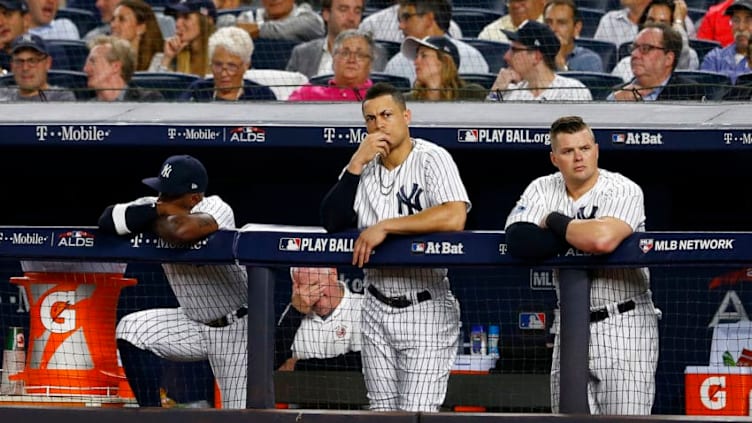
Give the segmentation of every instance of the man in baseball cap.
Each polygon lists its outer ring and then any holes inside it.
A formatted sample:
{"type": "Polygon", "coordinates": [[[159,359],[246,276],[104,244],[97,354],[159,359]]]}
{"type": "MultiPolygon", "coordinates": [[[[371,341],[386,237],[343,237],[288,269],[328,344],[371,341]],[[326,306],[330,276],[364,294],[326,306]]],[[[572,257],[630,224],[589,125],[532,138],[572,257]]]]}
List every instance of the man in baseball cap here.
{"type": "Polygon", "coordinates": [[[11,58],[10,67],[17,87],[10,87],[0,90],[0,101],[75,101],[75,96],[73,92],[48,84],[48,72],[52,65],[52,59],[48,53],[47,46],[44,40],[36,35],[28,33],[14,38],[10,48],[11,58]]]}
{"type": "Polygon", "coordinates": [[[544,60],[552,65],[552,69],[556,69],[555,60],[560,48],[560,43],[554,32],[545,24],[532,20],[527,20],[522,23],[516,32],[506,30],[502,30],[507,36],[512,43],[518,43],[532,50],[539,50],[543,56],[544,60]]]}
{"type": "Polygon", "coordinates": [[[734,82],[740,74],[752,72],[748,62],[748,49],[751,33],[752,35],[752,0],[735,0],[726,10],[724,14],[730,17],[731,30],[734,38],[734,42],[725,47],[717,47],[707,53],[700,66],[701,70],[723,73],[729,76],[734,82]]]}
{"type": "Polygon", "coordinates": [[[457,68],[459,69],[460,63],[460,55],[456,45],[445,36],[438,36],[426,37],[422,39],[410,36],[407,36],[403,42],[401,48],[401,53],[406,56],[409,60],[414,61],[417,55],[418,49],[421,47],[426,47],[448,55],[452,58],[457,68]]]}
{"type": "Polygon", "coordinates": [[[166,159],[161,168],[159,176],[146,178],[142,182],[148,186],[159,192],[161,196],[176,197],[189,193],[204,193],[208,184],[208,176],[205,168],[199,160],[189,155],[175,155],[166,159]]]}
{"type": "Polygon", "coordinates": [[[28,29],[28,7],[24,0],[0,0],[0,14],[5,18],[0,20],[0,68],[7,70],[10,68],[10,49],[12,41],[28,29]]]}
{"type": "Polygon", "coordinates": [[[528,20],[522,23],[516,32],[503,30],[511,42],[510,47],[503,56],[508,66],[500,70],[489,95],[489,100],[506,101],[588,101],[592,100],[592,96],[588,88],[581,82],[575,79],[562,76],[556,73],[556,57],[560,48],[560,43],[554,32],[545,24],[536,21],[528,20]]]}
{"type": "Polygon", "coordinates": [[[169,16],[177,17],[179,15],[183,15],[193,13],[197,13],[211,18],[215,23],[217,19],[217,11],[215,3],[211,0],[180,0],[180,1],[167,4],[164,9],[164,13],[169,16]]]}

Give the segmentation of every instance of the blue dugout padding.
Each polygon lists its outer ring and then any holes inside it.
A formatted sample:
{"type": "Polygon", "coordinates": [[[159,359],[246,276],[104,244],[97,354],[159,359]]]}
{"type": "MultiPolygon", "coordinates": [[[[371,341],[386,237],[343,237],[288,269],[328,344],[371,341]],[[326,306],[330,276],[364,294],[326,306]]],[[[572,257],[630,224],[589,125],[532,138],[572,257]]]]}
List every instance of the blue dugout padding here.
{"type": "MultiPolygon", "coordinates": [[[[101,234],[93,227],[0,227],[0,260],[111,262],[181,262],[199,264],[212,264],[236,261],[249,267],[249,309],[258,311],[249,315],[249,345],[254,345],[254,353],[249,355],[248,408],[272,408],[274,403],[271,357],[273,349],[273,291],[274,277],[269,267],[293,265],[350,265],[352,246],[357,236],[357,232],[329,233],[293,231],[294,227],[287,227],[282,231],[221,231],[194,245],[176,245],[167,243],[150,234],[137,234],[127,239],[101,234]]],[[[539,263],[522,262],[509,256],[502,231],[466,231],[462,232],[391,237],[375,250],[369,266],[405,266],[490,267],[541,267],[561,269],[562,385],[567,387],[562,398],[562,411],[566,413],[586,413],[587,353],[588,319],[587,289],[588,285],[585,269],[606,266],[647,266],[651,267],[748,265],[752,260],[752,234],[739,232],[706,232],[702,233],[650,232],[632,234],[613,254],[597,257],[571,250],[559,257],[539,263]]]]}

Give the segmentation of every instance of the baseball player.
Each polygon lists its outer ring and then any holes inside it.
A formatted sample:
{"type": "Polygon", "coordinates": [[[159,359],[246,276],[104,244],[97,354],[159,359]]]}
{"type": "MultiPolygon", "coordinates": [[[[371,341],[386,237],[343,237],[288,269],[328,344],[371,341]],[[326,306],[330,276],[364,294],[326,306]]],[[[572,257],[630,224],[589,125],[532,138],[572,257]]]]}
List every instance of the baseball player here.
{"type": "MultiPolygon", "coordinates": [[[[362,231],[354,244],[353,264],[362,268],[368,264],[371,253],[390,234],[419,234],[443,231],[458,231],[463,229],[471,204],[455,163],[446,150],[427,140],[411,138],[409,128],[412,113],[406,107],[402,93],[389,84],[377,83],[369,89],[361,106],[368,133],[342,172],[338,181],[324,198],[321,209],[323,226],[330,232],[356,227],[362,231]]],[[[459,332],[459,304],[451,292],[446,268],[369,268],[363,270],[367,294],[363,301],[362,323],[364,375],[371,409],[381,411],[397,410],[437,412],[445,398],[449,372],[455,359],[459,332]]]]}
{"type": "Polygon", "coordinates": [[[337,268],[291,268],[292,288],[291,302],[283,313],[278,324],[276,338],[278,343],[275,369],[281,370],[362,370],[361,352],[361,306],[363,295],[351,292],[344,283],[338,280],[337,268]]]}
{"type": "MultiPolygon", "coordinates": [[[[633,232],[646,230],[642,188],[621,174],[598,168],[599,150],[592,129],[578,116],[566,116],[555,121],[550,128],[551,149],[550,159],[559,172],[538,178],[527,187],[506,220],[506,240],[511,256],[527,259],[540,259],[554,256],[573,248],[593,254],[609,254],[633,232]]],[[[658,325],[659,311],[653,307],[648,268],[591,269],[589,370],[588,397],[591,414],[628,415],[650,415],[654,399],[658,349],[658,325]]],[[[551,377],[552,411],[559,411],[559,357],[560,345],[558,335],[555,340],[551,377]]],[[[553,325],[558,334],[558,319],[553,325]]]]}
{"type": "MultiPolygon", "coordinates": [[[[221,393],[223,408],[245,408],[247,379],[247,274],[243,266],[233,264],[219,265],[203,265],[164,263],[162,267],[179,304],[178,308],[145,310],[126,315],[120,321],[116,330],[118,347],[125,372],[140,406],[160,406],[158,378],[141,373],[156,357],[183,362],[209,360],[221,393]]],[[[99,226],[102,231],[124,236],[152,230],[166,241],[183,244],[192,244],[221,229],[235,229],[234,212],[219,196],[204,196],[209,179],[201,161],[186,155],[171,156],[163,163],[159,176],[143,179],[143,183],[159,192],[159,197],[143,197],[131,202],[108,206],[99,219],[99,226]]]]}

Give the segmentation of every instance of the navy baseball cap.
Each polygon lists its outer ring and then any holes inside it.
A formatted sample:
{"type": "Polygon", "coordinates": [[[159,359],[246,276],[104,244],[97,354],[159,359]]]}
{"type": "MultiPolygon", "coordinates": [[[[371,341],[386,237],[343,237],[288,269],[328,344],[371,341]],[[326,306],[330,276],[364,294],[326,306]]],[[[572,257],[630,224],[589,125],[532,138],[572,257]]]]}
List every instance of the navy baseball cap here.
{"type": "Polygon", "coordinates": [[[35,34],[25,33],[15,38],[11,44],[11,48],[10,53],[15,54],[18,50],[26,48],[33,49],[43,54],[48,54],[46,42],[42,38],[35,34]]]}
{"type": "Polygon", "coordinates": [[[164,9],[164,14],[175,17],[180,14],[185,14],[197,12],[205,16],[212,17],[216,23],[217,17],[217,11],[216,6],[213,0],[180,0],[180,1],[167,4],[164,9]]]}
{"type": "Polygon", "coordinates": [[[544,56],[554,60],[560,49],[560,42],[553,31],[547,25],[534,20],[526,20],[519,26],[517,31],[502,30],[509,40],[518,42],[529,48],[539,50],[544,56]]]}
{"type": "Polygon", "coordinates": [[[405,38],[401,46],[401,51],[408,59],[413,60],[416,58],[419,47],[426,47],[450,55],[458,69],[460,65],[460,57],[459,52],[455,44],[448,37],[442,36],[424,37],[426,38],[420,39],[410,36],[405,38]]]}
{"type": "Polygon", "coordinates": [[[188,155],[176,155],[166,159],[161,168],[159,176],[147,178],[143,179],[143,183],[162,194],[173,196],[182,195],[188,193],[192,193],[205,192],[208,184],[208,177],[204,165],[197,159],[188,155]]]}
{"type": "Polygon", "coordinates": [[[724,14],[729,16],[733,15],[734,10],[741,9],[746,9],[752,12],[752,0],[735,0],[732,4],[728,6],[724,13],[724,14]]]}
{"type": "Polygon", "coordinates": [[[23,14],[28,13],[28,6],[24,0],[0,0],[0,6],[7,10],[12,11],[19,11],[23,14]]]}

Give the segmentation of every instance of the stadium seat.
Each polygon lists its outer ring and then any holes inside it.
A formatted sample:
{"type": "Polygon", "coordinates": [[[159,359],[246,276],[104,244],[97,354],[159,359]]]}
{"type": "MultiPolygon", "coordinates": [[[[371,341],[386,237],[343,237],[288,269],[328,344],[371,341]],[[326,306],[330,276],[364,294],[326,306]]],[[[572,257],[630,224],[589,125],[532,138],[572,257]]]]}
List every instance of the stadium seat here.
{"type": "Polygon", "coordinates": [[[619,77],[608,73],[576,71],[566,71],[564,72],[558,72],[559,75],[579,80],[581,82],[590,90],[593,100],[604,101],[616,85],[623,84],[623,80],[619,77]]]}
{"type": "Polygon", "coordinates": [[[601,18],[602,18],[605,13],[605,11],[598,9],[586,7],[578,7],[578,10],[583,22],[582,29],[580,33],[580,37],[587,38],[593,38],[594,36],[601,18]]]}
{"type": "Polygon", "coordinates": [[[461,79],[469,83],[476,83],[490,90],[496,80],[497,74],[493,73],[464,73],[459,75],[461,79]]]}
{"type": "Polygon", "coordinates": [[[612,10],[617,10],[621,8],[619,0],[576,0],[576,4],[578,8],[587,8],[601,10],[605,12],[612,10]]]}
{"type": "MultiPolygon", "coordinates": [[[[65,70],[55,69],[50,69],[48,72],[48,84],[52,86],[57,86],[69,89],[73,91],[77,100],[88,100],[94,97],[94,92],[88,89],[88,76],[82,71],[65,70]]],[[[16,85],[13,74],[8,74],[0,77],[0,87],[10,87],[16,85]]]]}
{"type": "Polygon", "coordinates": [[[244,6],[243,7],[223,9],[218,9],[217,12],[217,16],[219,17],[225,15],[232,15],[236,17],[241,13],[245,12],[249,10],[255,10],[255,7],[244,6]]]}
{"type": "Polygon", "coordinates": [[[86,43],[82,40],[47,39],[46,42],[50,56],[52,57],[52,69],[56,69],[82,71],[89,53],[89,49],[86,43]]]}
{"type": "Polygon", "coordinates": [[[66,18],[71,20],[77,27],[81,38],[82,38],[92,29],[100,25],[101,21],[99,17],[93,11],[89,10],[70,7],[63,7],[58,9],[56,16],[56,18],[66,18]]]}
{"type": "Polygon", "coordinates": [[[486,9],[471,7],[454,7],[452,10],[452,19],[460,28],[464,38],[476,38],[481,31],[487,25],[503,16],[501,12],[486,9]]]}
{"type": "Polygon", "coordinates": [[[631,45],[634,41],[623,42],[619,47],[618,45],[617,54],[617,63],[623,59],[625,57],[629,56],[631,53],[630,48],[631,50],[631,45]]]}
{"type": "Polygon", "coordinates": [[[463,38],[460,40],[475,48],[482,54],[488,64],[490,73],[497,73],[502,68],[506,67],[506,63],[504,59],[504,55],[509,48],[509,43],[487,40],[483,40],[475,38],[463,38]]]}
{"type": "Polygon", "coordinates": [[[375,44],[381,47],[386,51],[389,58],[393,57],[400,52],[401,47],[401,43],[396,41],[384,40],[374,39],[374,44],[375,44]]]}
{"type": "Polygon", "coordinates": [[[298,41],[289,40],[269,39],[259,38],[254,40],[254,50],[252,56],[252,68],[257,69],[272,69],[285,70],[293,48],[300,42],[298,41]]]}
{"type": "Polygon", "coordinates": [[[507,13],[506,1],[502,0],[453,0],[452,2],[453,8],[462,7],[477,8],[495,11],[500,12],[502,15],[507,13]]]}
{"type": "Polygon", "coordinates": [[[700,64],[701,64],[705,56],[712,50],[717,47],[723,47],[720,43],[716,41],[700,39],[689,39],[689,46],[696,51],[700,64]]]}
{"type": "Polygon", "coordinates": [[[752,98],[752,73],[746,73],[738,76],[736,80],[735,85],[724,95],[724,100],[739,100],[749,102],[752,98]]]}
{"type": "Polygon", "coordinates": [[[575,45],[589,49],[598,54],[601,58],[603,65],[603,71],[606,73],[611,72],[617,62],[617,46],[612,42],[590,38],[577,38],[575,41],[575,45]]]}
{"type": "Polygon", "coordinates": [[[732,88],[733,83],[731,79],[728,75],[723,73],[699,70],[675,70],[674,74],[693,80],[703,87],[705,99],[713,101],[722,100],[732,88]]]}
{"type": "Polygon", "coordinates": [[[687,10],[687,14],[690,20],[694,23],[695,23],[695,27],[696,29],[699,25],[696,23],[703,18],[707,12],[707,10],[705,9],[692,7],[688,7],[687,10]]]}
{"type": "MultiPolygon", "coordinates": [[[[405,77],[384,73],[376,72],[372,72],[369,77],[374,83],[379,82],[386,82],[390,83],[402,91],[408,91],[411,89],[410,80],[405,77]]],[[[326,85],[329,80],[333,77],[333,74],[325,74],[323,75],[318,75],[310,78],[309,82],[314,85],[326,85]]]]}
{"type": "Polygon", "coordinates": [[[135,72],[131,80],[132,84],[141,88],[159,91],[167,101],[173,101],[185,91],[192,82],[201,78],[195,75],[191,74],[176,72],[156,72],[141,71],[135,72]]]}
{"type": "Polygon", "coordinates": [[[67,0],[65,4],[68,8],[82,9],[85,10],[92,11],[98,19],[101,19],[100,13],[96,6],[96,0],[67,0]]]}

